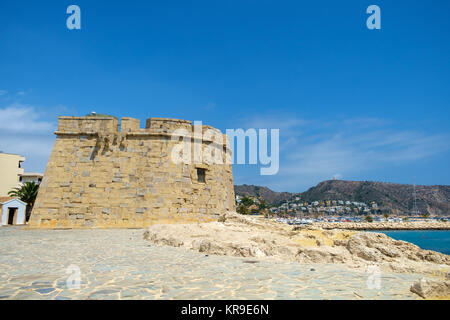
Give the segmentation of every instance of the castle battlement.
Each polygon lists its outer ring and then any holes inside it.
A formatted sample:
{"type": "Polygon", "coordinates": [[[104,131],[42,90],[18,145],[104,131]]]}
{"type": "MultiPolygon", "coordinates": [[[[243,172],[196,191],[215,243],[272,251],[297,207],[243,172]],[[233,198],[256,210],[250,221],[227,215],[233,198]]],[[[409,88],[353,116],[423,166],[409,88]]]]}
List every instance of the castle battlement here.
{"type": "MultiPolygon", "coordinates": [[[[82,117],[62,116],[58,118],[58,130],[54,133],[59,136],[70,135],[112,135],[122,133],[124,137],[131,136],[138,136],[153,135],[171,137],[177,130],[184,129],[193,139],[197,139],[195,127],[191,121],[178,119],[166,118],[151,118],[147,119],[145,128],[141,128],[139,119],[127,117],[122,117],[120,123],[117,118],[110,116],[106,117],[100,116],[88,116],[82,117]]],[[[199,132],[204,142],[217,142],[219,135],[223,146],[229,149],[229,142],[227,136],[217,129],[208,125],[202,125],[202,129],[199,132]]]]}
{"type": "Polygon", "coordinates": [[[56,139],[44,176],[29,224],[32,228],[98,228],[121,227],[143,227],[156,223],[211,221],[219,214],[235,210],[233,181],[231,164],[212,162],[206,157],[199,163],[181,163],[173,161],[171,155],[184,137],[193,142],[192,149],[199,148],[203,154],[213,153],[225,159],[229,153],[229,141],[221,131],[207,125],[197,126],[186,120],[162,118],[150,118],[146,120],[145,128],[141,128],[139,119],[124,117],[120,121],[116,117],[95,115],[83,117],[59,117],[56,139]]]}

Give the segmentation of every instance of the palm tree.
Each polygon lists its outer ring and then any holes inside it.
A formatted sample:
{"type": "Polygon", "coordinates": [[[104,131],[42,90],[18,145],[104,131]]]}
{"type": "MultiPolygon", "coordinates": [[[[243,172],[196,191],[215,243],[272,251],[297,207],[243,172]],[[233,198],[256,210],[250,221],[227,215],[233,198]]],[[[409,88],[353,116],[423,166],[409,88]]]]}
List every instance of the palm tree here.
{"type": "Polygon", "coordinates": [[[268,208],[269,206],[265,200],[263,199],[261,200],[260,201],[258,205],[258,207],[260,210],[264,210],[268,208]]]}
{"type": "Polygon", "coordinates": [[[38,193],[39,185],[37,184],[33,181],[34,182],[27,182],[23,185],[21,187],[15,188],[8,193],[9,196],[19,198],[19,199],[27,204],[26,211],[26,221],[28,222],[33,207],[38,193]]]}
{"type": "Polygon", "coordinates": [[[251,198],[244,196],[241,200],[241,204],[247,207],[249,207],[254,204],[254,202],[251,198]]]}
{"type": "Polygon", "coordinates": [[[383,216],[385,219],[387,221],[389,217],[389,214],[388,213],[384,213],[383,216]]]}
{"type": "Polygon", "coordinates": [[[248,215],[250,213],[248,207],[242,204],[237,208],[237,213],[245,215],[248,215]]]}

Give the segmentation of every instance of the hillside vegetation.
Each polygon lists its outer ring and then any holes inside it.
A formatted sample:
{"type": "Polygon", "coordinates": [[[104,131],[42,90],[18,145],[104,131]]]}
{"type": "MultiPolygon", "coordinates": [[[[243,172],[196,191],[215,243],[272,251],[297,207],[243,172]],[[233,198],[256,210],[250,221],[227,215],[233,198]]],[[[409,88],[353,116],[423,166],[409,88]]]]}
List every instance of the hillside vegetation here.
{"type": "MultiPolygon", "coordinates": [[[[273,191],[266,187],[244,185],[240,186],[235,186],[236,195],[254,196],[265,200],[272,205],[277,205],[281,202],[298,197],[303,201],[308,202],[326,200],[345,200],[369,203],[374,200],[382,209],[388,209],[393,213],[407,213],[412,212],[414,200],[414,189],[413,185],[365,181],[328,180],[320,183],[316,186],[302,193],[277,192],[273,191]]],[[[417,185],[416,190],[417,206],[421,214],[427,213],[431,215],[446,215],[450,213],[450,186],[441,185],[429,186],[417,185]]]]}

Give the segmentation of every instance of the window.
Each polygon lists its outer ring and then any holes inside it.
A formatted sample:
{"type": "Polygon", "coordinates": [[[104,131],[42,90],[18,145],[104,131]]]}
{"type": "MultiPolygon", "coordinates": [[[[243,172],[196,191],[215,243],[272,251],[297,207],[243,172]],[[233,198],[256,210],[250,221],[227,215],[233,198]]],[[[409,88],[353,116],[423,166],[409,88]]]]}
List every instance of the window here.
{"type": "Polygon", "coordinates": [[[197,167],[197,172],[198,182],[202,183],[206,183],[206,169],[198,168],[197,167]]]}

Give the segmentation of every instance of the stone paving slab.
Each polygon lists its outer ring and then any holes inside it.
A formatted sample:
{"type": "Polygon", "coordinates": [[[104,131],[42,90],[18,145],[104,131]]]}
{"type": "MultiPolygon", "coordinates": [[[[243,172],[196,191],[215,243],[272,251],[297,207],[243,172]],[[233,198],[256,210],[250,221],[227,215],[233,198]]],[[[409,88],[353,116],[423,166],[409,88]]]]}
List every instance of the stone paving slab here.
{"type": "Polygon", "coordinates": [[[152,245],[143,239],[143,230],[130,229],[112,230],[28,230],[17,227],[0,227],[0,299],[53,299],[57,300],[76,299],[418,299],[416,295],[408,291],[411,285],[421,275],[381,273],[381,285],[379,289],[369,289],[367,285],[368,273],[349,269],[341,265],[316,265],[220,256],[206,256],[200,253],[178,248],[152,245]],[[74,266],[80,270],[80,288],[69,288],[67,281],[69,276],[74,276],[74,266]]]}

